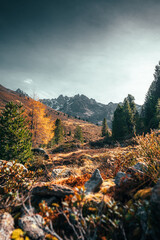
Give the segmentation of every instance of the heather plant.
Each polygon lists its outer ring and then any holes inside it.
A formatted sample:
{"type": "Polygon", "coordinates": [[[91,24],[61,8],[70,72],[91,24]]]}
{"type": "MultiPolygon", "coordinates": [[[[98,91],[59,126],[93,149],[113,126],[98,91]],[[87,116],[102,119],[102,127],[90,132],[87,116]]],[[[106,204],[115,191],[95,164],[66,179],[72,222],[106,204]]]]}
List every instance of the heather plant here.
{"type": "Polygon", "coordinates": [[[29,171],[22,165],[15,162],[16,161],[8,162],[5,161],[1,163],[0,168],[0,209],[4,209],[17,206],[18,205],[22,205],[22,202],[26,200],[28,197],[28,193],[32,186],[34,180],[35,174],[34,176],[33,172],[29,171]]]}
{"type": "Polygon", "coordinates": [[[137,141],[138,145],[138,147],[133,151],[132,152],[132,157],[137,159],[137,161],[140,161],[146,163],[148,167],[148,169],[145,174],[146,174],[151,181],[152,182],[157,182],[157,180],[160,175],[160,132],[158,131],[151,131],[150,135],[149,133],[144,136],[145,135],[139,136],[138,136],[134,139],[137,141]]]}
{"type": "Polygon", "coordinates": [[[39,214],[43,217],[45,221],[45,225],[49,227],[52,226],[55,232],[59,232],[59,236],[63,237],[63,239],[79,239],[83,240],[110,239],[114,240],[119,239],[119,240],[124,239],[141,239],[151,239],[154,235],[154,227],[152,221],[153,215],[152,217],[151,207],[149,201],[140,199],[136,200],[130,200],[124,206],[120,203],[113,200],[106,203],[103,199],[100,203],[93,202],[85,200],[84,189],[80,188],[75,190],[75,195],[66,196],[61,205],[54,203],[50,207],[43,201],[39,206],[40,211],[39,214]],[[62,227],[61,222],[64,222],[62,227]]]}

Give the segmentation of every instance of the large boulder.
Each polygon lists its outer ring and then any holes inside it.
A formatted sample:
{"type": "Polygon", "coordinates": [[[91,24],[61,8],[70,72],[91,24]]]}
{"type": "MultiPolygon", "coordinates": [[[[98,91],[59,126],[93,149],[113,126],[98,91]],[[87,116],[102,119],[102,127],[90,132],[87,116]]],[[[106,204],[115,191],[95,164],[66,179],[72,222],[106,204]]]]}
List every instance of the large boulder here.
{"type": "Polygon", "coordinates": [[[18,222],[19,226],[23,231],[27,233],[28,236],[32,239],[36,240],[40,240],[45,239],[45,234],[43,230],[44,223],[44,219],[40,215],[36,214],[37,215],[25,215],[20,218],[18,222]]]}
{"type": "Polygon", "coordinates": [[[147,171],[148,167],[145,163],[141,162],[139,162],[133,166],[128,168],[126,172],[126,173],[119,171],[116,176],[115,178],[115,182],[117,186],[119,186],[124,183],[125,183],[129,180],[134,181],[135,177],[137,174],[142,177],[143,177],[145,172],[147,171]]]}
{"type": "Polygon", "coordinates": [[[54,196],[59,198],[63,198],[67,195],[71,195],[74,194],[73,190],[71,188],[60,185],[52,184],[48,185],[50,186],[43,185],[41,186],[37,186],[32,189],[32,195],[39,196],[47,197],[48,196],[54,196]]]}
{"type": "Polygon", "coordinates": [[[152,192],[150,203],[151,203],[152,222],[152,223],[154,227],[153,232],[154,230],[154,235],[157,236],[153,239],[160,239],[160,223],[159,225],[160,221],[160,179],[159,177],[157,184],[153,187],[152,192]]]}
{"type": "Polygon", "coordinates": [[[132,177],[130,176],[132,175],[119,171],[116,176],[115,178],[115,182],[116,186],[120,186],[121,184],[125,182],[132,177]]]}
{"type": "Polygon", "coordinates": [[[9,240],[12,233],[14,229],[14,220],[10,214],[6,212],[0,215],[0,240],[9,240]]]}
{"type": "Polygon", "coordinates": [[[89,182],[88,180],[85,184],[85,190],[86,188],[85,192],[88,194],[89,193],[96,192],[99,188],[101,185],[103,181],[103,180],[100,173],[99,169],[96,169],[89,180],[89,182]]]}

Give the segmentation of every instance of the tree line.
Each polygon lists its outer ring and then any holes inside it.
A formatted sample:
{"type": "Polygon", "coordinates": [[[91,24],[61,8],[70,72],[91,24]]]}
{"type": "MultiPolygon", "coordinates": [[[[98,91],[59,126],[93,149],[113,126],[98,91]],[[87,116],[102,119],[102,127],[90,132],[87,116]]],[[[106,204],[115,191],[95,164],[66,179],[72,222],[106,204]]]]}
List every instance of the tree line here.
{"type": "MultiPolygon", "coordinates": [[[[124,100],[123,103],[118,105],[114,113],[112,124],[112,139],[115,140],[119,141],[127,139],[132,137],[136,134],[140,134],[150,132],[151,129],[158,129],[160,126],[160,61],[157,66],[156,64],[154,75],[154,79],[150,86],[148,91],[146,95],[144,104],[143,104],[141,112],[137,112],[136,105],[134,101],[135,100],[133,96],[129,94],[124,100]]],[[[103,132],[104,125],[105,125],[103,121],[102,128],[102,136],[104,135],[103,132]]]]}
{"type": "MultiPolygon", "coordinates": [[[[22,105],[20,103],[19,105],[12,102],[7,103],[0,116],[0,159],[7,160],[16,160],[23,163],[32,158],[31,147],[52,146],[55,144],[60,144],[64,139],[65,134],[63,125],[60,119],[56,119],[56,121],[53,121],[50,115],[46,112],[46,108],[41,102],[33,100],[34,99],[29,99],[29,108],[25,111],[22,105]]],[[[77,126],[74,132],[74,138],[82,143],[84,142],[82,130],[80,126],[77,126]]],[[[71,131],[69,133],[71,136],[71,131]]]]}

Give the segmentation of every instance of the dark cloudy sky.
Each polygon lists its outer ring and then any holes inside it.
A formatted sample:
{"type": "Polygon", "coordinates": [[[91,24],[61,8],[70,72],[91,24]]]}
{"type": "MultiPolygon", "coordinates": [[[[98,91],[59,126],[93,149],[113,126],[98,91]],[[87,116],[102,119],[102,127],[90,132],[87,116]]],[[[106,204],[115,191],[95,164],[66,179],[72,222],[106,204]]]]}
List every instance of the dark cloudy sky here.
{"type": "Polygon", "coordinates": [[[95,99],[100,102],[107,103],[111,101],[116,102],[123,101],[124,97],[129,93],[134,95],[137,103],[142,104],[149,86],[153,79],[154,68],[160,59],[160,0],[47,0],[0,0],[0,83],[5,86],[14,90],[20,88],[30,94],[34,92],[41,98],[54,98],[61,94],[71,96],[78,93],[86,95],[95,99]]]}

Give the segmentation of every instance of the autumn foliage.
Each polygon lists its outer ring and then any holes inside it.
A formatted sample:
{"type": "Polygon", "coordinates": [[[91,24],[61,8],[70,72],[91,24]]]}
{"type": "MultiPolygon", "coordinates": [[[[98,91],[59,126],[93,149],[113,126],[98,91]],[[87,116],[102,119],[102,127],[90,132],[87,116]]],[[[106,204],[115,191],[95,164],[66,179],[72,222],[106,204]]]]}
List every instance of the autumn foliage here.
{"type": "Polygon", "coordinates": [[[29,99],[29,104],[30,108],[29,115],[29,127],[32,134],[32,140],[33,146],[38,146],[41,144],[46,144],[53,138],[54,134],[54,124],[50,116],[47,115],[45,105],[40,102],[41,101],[36,101],[32,99],[29,99]]]}

